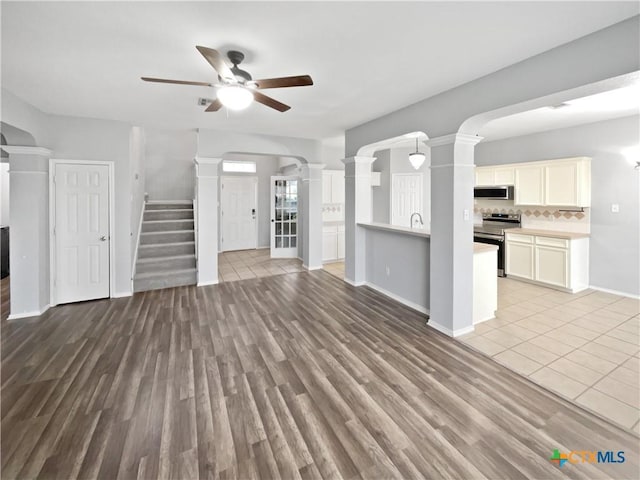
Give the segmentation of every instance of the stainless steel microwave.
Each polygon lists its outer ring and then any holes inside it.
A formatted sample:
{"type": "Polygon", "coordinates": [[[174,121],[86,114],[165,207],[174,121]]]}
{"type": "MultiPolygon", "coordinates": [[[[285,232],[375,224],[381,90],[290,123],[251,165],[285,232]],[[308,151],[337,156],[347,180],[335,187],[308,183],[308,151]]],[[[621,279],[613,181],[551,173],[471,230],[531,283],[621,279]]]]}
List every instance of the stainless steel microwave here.
{"type": "Polygon", "coordinates": [[[479,198],[495,200],[510,200],[514,198],[514,186],[479,186],[474,188],[474,198],[479,198]]]}

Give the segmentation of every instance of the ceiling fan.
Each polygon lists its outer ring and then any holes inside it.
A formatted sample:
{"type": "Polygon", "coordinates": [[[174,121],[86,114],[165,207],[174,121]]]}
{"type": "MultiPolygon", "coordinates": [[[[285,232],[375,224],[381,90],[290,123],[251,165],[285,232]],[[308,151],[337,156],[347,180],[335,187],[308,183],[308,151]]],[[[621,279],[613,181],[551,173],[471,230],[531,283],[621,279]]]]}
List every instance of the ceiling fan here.
{"type": "Polygon", "coordinates": [[[217,72],[219,83],[214,83],[166,79],[147,77],[141,77],[142,81],[183,85],[210,86],[217,88],[217,97],[208,107],[205,111],[210,112],[218,111],[223,105],[233,110],[241,110],[248,107],[253,100],[281,112],[288,111],[291,107],[263,94],[257,90],[273,88],[293,87],[313,85],[313,79],[308,75],[295,76],[254,80],[248,72],[237,67],[244,59],[244,53],[237,51],[231,50],[226,54],[234,67],[229,67],[217,50],[196,45],[197,49],[217,72]]]}

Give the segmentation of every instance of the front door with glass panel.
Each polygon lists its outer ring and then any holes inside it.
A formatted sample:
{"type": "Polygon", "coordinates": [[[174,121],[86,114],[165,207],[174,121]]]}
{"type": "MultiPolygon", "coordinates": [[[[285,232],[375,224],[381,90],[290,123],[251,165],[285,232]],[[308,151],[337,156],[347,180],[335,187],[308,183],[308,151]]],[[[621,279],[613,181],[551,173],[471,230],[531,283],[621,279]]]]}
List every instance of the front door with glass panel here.
{"type": "Polygon", "coordinates": [[[298,258],[298,181],[297,177],[274,176],[271,179],[271,257],[280,258],[298,258]]]}

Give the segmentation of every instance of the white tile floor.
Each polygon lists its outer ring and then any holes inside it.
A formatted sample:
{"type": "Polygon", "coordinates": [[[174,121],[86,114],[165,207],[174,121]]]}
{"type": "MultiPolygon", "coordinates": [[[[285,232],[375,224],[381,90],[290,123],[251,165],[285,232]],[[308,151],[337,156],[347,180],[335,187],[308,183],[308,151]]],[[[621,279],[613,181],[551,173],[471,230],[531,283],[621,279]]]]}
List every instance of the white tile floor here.
{"type": "Polygon", "coordinates": [[[304,271],[302,263],[299,259],[271,259],[269,249],[258,249],[256,250],[248,250],[219,253],[219,277],[221,282],[225,282],[270,276],[288,273],[304,271]]]}
{"type": "Polygon", "coordinates": [[[477,325],[473,333],[458,339],[493,358],[500,363],[541,385],[610,420],[621,426],[640,434],[640,301],[606,293],[589,290],[574,295],[506,278],[499,278],[498,310],[496,318],[477,325]]]}

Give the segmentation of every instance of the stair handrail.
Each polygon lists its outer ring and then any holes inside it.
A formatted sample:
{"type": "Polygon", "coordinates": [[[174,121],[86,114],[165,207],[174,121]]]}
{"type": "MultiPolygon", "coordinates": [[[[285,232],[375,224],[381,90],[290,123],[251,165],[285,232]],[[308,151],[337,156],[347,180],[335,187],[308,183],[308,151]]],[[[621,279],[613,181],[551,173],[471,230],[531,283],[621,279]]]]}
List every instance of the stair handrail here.
{"type": "Polygon", "coordinates": [[[195,243],[194,245],[195,249],[196,269],[198,271],[198,214],[197,199],[194,195],[193,202],[193,207],[194,229],[194,239],[195,243]]]}

